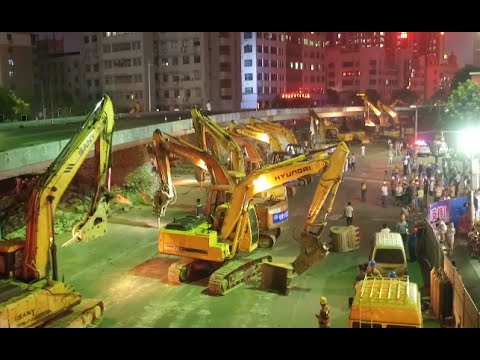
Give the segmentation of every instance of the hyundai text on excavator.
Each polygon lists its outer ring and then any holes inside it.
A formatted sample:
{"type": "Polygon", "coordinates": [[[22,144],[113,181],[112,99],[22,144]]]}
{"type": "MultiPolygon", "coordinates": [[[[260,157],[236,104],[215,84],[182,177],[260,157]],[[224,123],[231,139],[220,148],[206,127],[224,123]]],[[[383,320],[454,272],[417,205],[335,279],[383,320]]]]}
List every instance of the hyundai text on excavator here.
{"type": "MultiPolygon", "coordinates": [[[[180,140],[156,130],[153,135],[153,146],[158,166],[158,171],[160,178],[160,189],[155,197],[157,205],[155,213],[159,216],[163,215],[173,196],[173,185],[170,174],[170,164],[169,155],[174,155],[199,167],[210,173],[211,184],[208,188],[208,196],[205,213],[208,217],[213,216],[221,209],[226,212],[226,204],[234,189],[237,180],[231,174],[216,158],[186,142],[180,140]]],[[[288,218],[288,206],[285,199],[271,199],[253,198],[252,205],[258,218],[259,246],[263,248],[271,248],[281,233],[281,226],[285,225],[288,218]]]]}
{"type": "Polygon", "coordinates": [[[160,253],[185,257],[173,266],[169,272],[169,279],[180,283],[192,277],[192,273],[200,269],[210,273],[208,289],[211,293],[220,295],[260,273],[262,262],[273,260],[270,254],[257,250],[259,237],[258,220],[251,202],[255,194],[283,184],[306,174],[321,174],[316,192],[309,210],[307,220],[300,241],[302,251],[292,264],[293,270],[296,274],[302,274],[317,261],[328,254],[328,247],[319,241],[325,222],[315,223],[316,219],[323,207],[326,216],[331,212],[336,193],[342,178],[344,166],[349,152],[348,148],[344,142],[338,144],[334,153],[327,159],[322,155],[318,158],[316,153],[302,155],[287,161],[267,166],[253,172],[235,186],[230,200],[225,207],[218,207],[212,224],[201,218],[195,219],[191,217],[176,219],[160,230],[158,246],[160,253]],[[330,201],[324,208],[324,205],[330,193],[330,201]]]}
{"type": "Polygon", "coordinates": [[[54,226],[55,210],[65,191],[91,150],[95,146],[95,156],[99,170],[97,187],[88,216],[74,231],[74,239],[88,241],[105,233],[108,207],[112,154],[112,138],[114,126],[114,112],[112,103],[108,96],[104,96],[87,118],[83,125],[38,181],[31,195],[28,208],[28,221],[26,225],[26,241],[4,241],[0,243],[0,262],[1,274],[4,279],[0,281],[0,327],[84,327],[97,325],[102,318],[104,306],[101,301],[82,299],[81,295],[70,286],[58,280],[58,272],[54,226]]]}

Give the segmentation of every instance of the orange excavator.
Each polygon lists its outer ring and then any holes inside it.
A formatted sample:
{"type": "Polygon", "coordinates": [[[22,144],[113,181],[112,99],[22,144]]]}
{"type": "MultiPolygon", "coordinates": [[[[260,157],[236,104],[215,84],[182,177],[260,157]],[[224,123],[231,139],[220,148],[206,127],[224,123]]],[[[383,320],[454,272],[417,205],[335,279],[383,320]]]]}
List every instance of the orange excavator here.
{"type": "Polygon", "coordinates": [[[30,199],[28,209],[28,221],[26,227],[26,240],[13,240],[0,242],[0,267],[3,280],[0,281],[0,327],[88,327],[97,325],[103,316],[104,305],[101,301],[82,299],[81,295],[70,286],[58,280],[57,248],[54,229],[54,216],[56,208],[65,191],[93,147],[98,168],[97,187],[90,210],[84,220],[75,227],[73,240],[88,241],[105,234],[107,227],[107,220],[112,152],[112,138],[114,126],[114,112],[112,103],[108,96],[104,96],[94,109],[78,132],[70,141],[37,182],[30,199]]]}
{"type": "MultiPolygon", "coordinates": [[[[153,135],[154,150],[158,166],[158,171],[160,178],[160,187],[154,198],[154,213],[159,217],[164,215],[166,208],[171,202],[174,197],[173,184],[170,173],[170,159],[172,155],[189,162],[209,173],[211,182],[208,188],[208,197],[205,214],[209,218],[215,215],[216,211],[226,203],[230,197],[236,184],[235,172],[227,170],[216,158],[186,142],[156,130],[153,135]]],[[[259,240],[259,246],[263,248],[272,248],[281,233],[281,228],[286,222],[288,218],[288,206],[285,199],[264,199],[258,196],[252,202],[258,220],[259,240]]]]}
{"type": "MultiPolygon", "coordinates": [[[[327,159],[321,154],[312,153],[298,156],[290,160],[267,166],[253,172],[236,184],[230,199],[223,207],[217,207],[213,222],[209,223],[207,219],[192,217],[177,218],[160,230],[158,246],[160,253],[179,256],[184,259],[176,263],[169,273],[170,281],[182,282],[192,278],[194,273],[200,272],[209,275],[209,290],[211,294],[222,295],[261,273],[262,264],[272,260],[271,254],[258,250],[259,233],[257,216],[251,202],[256,194],[278,186],[307,174],[320,174],[318,186],[309,209],[305,226],[300,238],[301,252],[291,264],[294,274],[300,275],[306,271],[315,263],[328,254],[328,247],[319,240],[326,223],[326,217],[331,212],[336,193],[340,184],[349,151],[345,143],[339,143],[334,153],[327,159]],[[325,212],[323,221],[316,221],[323,209],[325,212]]],[[[273,273],[274,283],[286,281],[284,266],[278,266],[273,273]]]]}

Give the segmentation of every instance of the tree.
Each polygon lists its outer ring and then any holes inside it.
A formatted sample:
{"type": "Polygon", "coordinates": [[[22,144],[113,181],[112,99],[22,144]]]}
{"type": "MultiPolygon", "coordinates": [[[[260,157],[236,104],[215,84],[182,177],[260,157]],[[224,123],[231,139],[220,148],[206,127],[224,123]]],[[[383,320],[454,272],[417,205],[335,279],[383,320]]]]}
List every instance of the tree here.
{"type": "Polygon", "coordinates": [[[459,85],[457,89],[453,91],[451,96],[449,97],[446,109],[447,113],[442,125],[448,128],[457,130],[470,127],[476,127],[478,123],[478,119],[480,118],[480,86],[471,80],[467,80],[459,85]]]}
{"type": "Polygon", "coordinates": [[[439,105],[447,103],[450,95],[450,92],[444,89],[439,89],[432,97],[430,100],[430,103],[434,105],[439,105]]]}
{"type": "Polygon", "coordinates": [[[330,105],[338,105],[339,103],[339,93],[335,90],[330,88],[326,90],[327,100],[327,104],[330,105]]]}
{"type": "Polygon", "coordinates": [[[457,89],[460,84],[465,82],[471,78],[470,73],[471,72],[476,72],[480,71],[480,68],[472,65],[466,65],[461,69],[457,71],[452,80],[451,87],[452,92],[453,90],[457,89]]]}
{"type": "Polygon", "coordinates": [[[408,89],[397,89],[392,92],[392,102],[398,99],[409,105],[415,104],[418,99],[418,95],[414,92],[408,89]]]}
{"type": "Polygon", "coordinates": [[[11,120],[20,119],[22,115],[28,114],[30,110],[30,105],[21,99],[16,97],[16,96],[12,91],[5,88],[0,88],[0,114],[4,115],[5,119],[11,120]]]}

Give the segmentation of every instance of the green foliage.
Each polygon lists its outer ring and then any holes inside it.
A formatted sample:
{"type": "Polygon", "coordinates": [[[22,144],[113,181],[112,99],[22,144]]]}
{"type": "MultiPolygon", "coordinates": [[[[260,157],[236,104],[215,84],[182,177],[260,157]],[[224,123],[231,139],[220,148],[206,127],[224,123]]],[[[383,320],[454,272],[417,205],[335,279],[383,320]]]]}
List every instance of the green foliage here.
{"type": "Polygon", "coordinates": [[[418,99],[418,95],[414,92],[408,89],[397,89],[392,92],[392,102],[396,99],[398,99],[409,105],[412,105],[416,103],[418,99]]]}
{"type": "Polygon", "coordinates": [[[125,177],[125,187],[127,191],[134,192],[139,191],[148,195],[153,196],[158,188],[158,174],[151,172],[151,165],[147,164],[144,164],[125,177]]]}
{"type": "Polygon", "coordinates": [[[452,95],[449,97],[446,109],[449,115],[444,119],[449,122],[443,124],[455,130],[471,127],[477,127],[480,116],[480,86],[471,80],[467,80],[459,85],[458,88],[452,91],[452,95]]]}
{"type": "Polygon", "coordinates": [[[19,120],[21,117],[21,115],[28,114],[30,111],[30,106],[24,101],[16,96],[11,90],[4,88],[0,88],[0,114],[4,114],[5,119],[12,120],[19,120]]]}
{"type": "Polygon", "coordinates": [[[457,71],[452,80],[451,87],[451,91],[456,90],[459,86],[461,84],[465,82],[471,78],[470,73],[471,72],[479,72],[480,68],[472,65],[466,65],[461,69],[457,71]]]}
{"type": "Polygon", "coordinates": [[[450,92],[444,89],[439,89],[432,97],[429,102],[433,105],[439,105],[446,104],[448,101],[450,94],[450,92]]]}

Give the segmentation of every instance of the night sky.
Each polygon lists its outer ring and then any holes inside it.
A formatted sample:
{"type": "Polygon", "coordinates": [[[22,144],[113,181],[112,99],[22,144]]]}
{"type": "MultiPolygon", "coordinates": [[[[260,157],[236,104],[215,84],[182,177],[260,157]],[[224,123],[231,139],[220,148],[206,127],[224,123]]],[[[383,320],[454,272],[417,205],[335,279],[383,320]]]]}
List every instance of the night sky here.
{"type": "MultiPolygon", "coordinates": [[[[456,55],[461,66],[473,63],[473,32],[446,32],[446,38],[445,49],[448,55],[453,50],[456,55]]],[[[63,35],[65,42],[65,52],[71,52],[80,51],[81,32],[59,32],[55,35],[61,38],[63,35]]],[[[48,33],[40,33],[44,35],[48,33]]]]}

